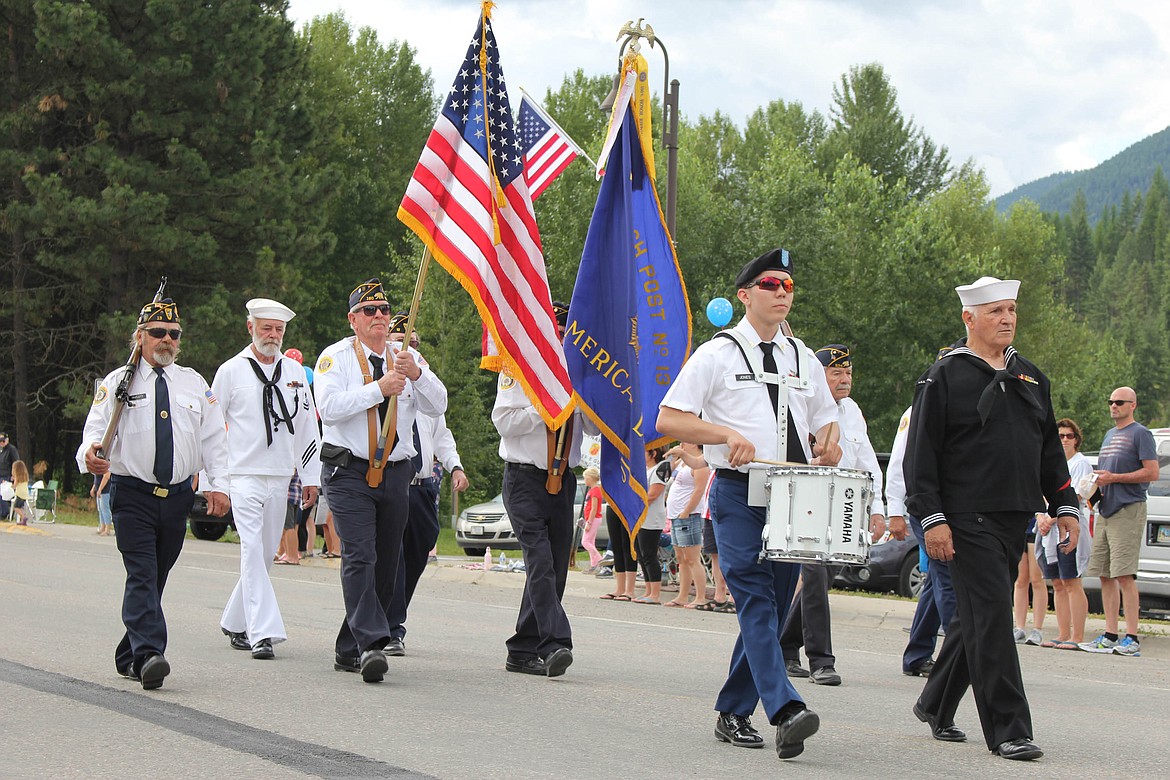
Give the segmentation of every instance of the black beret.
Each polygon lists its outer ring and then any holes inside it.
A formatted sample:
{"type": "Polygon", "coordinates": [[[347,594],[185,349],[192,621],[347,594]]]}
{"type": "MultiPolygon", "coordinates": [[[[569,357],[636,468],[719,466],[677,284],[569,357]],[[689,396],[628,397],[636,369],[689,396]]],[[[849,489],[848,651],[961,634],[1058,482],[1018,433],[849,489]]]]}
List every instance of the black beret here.
{"type": "Polygon", "coordinates": [[[851,360],[851,353],[847,346],[839,344],[833,344],[824,346],[815,351],[815,355],[824,367],[849,367],[852,365],[851,360]]]}
{"type": "Polygon", "coordinates": [[[777,248],[764,253],[744,266],[735,279],[736,288],[744,288],[763,272],[770,270],[785,272],[793,277],[793,261],[787,249],[777,248]]]}

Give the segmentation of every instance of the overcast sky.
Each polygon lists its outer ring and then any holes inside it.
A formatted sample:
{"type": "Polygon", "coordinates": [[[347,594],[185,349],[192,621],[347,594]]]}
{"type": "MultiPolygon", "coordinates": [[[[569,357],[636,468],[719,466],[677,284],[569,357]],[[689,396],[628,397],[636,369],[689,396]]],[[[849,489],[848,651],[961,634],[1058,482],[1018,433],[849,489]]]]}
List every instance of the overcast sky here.
{"type": "MultiPolygon", "coordinates": [[[[508,85],[521,86],[538,98],[579,67],[588,75],[616,72],[619,28],[628,20],[644,17],[666,44],[673,78],[680,81],[680,112],[687,119],[722,111],[740,125],[756,108],[778,98],[828,113],[834,84],[852,65],[880,62],[898,91],[899,107],[937,142],[947,146],[955,163],[971,158],[986,171],[994,197],[1048,173],[1089,168],[1170,124],[1170,3],[1147,0],[1118,1],[990,0],[640,0],[500,0],[492,16],[508,85]]],[[[290,16],[299,23],[340,8],[355,27],[374,26],[383,42],[406,40],[441,90],[449,89],[477,23],[480,3],[471,0],[290,0],[290,16]]],[[[662,56],[644,48],[656,93],[662,90],[662,56]]]]}

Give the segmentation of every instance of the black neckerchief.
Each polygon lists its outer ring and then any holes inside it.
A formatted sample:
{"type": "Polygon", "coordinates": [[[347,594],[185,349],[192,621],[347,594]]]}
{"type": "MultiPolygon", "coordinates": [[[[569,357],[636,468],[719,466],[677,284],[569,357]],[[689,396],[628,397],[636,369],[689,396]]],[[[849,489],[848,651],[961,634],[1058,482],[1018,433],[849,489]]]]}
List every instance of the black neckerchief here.
{"type": "Polygon", "coordinates": [[[1001,369],[994,368],[983,358],[964,345],[951,351],[940,359],[945,359],[957,355],[967,355],[981,370],[992,372],[992,377],[981,393],[977,405],[982,424],[986,426],[999,397],[1007,392],[1009,387],[1015,387],[1020,395],[1039,410],[1040,404],[1033,394],[1024,387],[1024,381],[1016,370],[1018,352],[1010,345],[1005,351],[1005,367],[1001,369]]]}
{"type": "Polygon", "coordinates": [[[284,423],[287,427],[290,434],[295,433],[292,421],[299,410],[298,404],[294,403],[292,415],[290,415],[282,393],[276,390],[276,386],[281,378],[281,360],[277,358],[273,376],[271,380],[267,378],[258,363],[252,357],[246,357],[257,377],[264,386],[263,410],[267,440],[267,447],[272,445],[274,431],[279,429],[280,424],[284,423]],[[274,401],[280,406],[280,413],[277,412],[274,401]]]}

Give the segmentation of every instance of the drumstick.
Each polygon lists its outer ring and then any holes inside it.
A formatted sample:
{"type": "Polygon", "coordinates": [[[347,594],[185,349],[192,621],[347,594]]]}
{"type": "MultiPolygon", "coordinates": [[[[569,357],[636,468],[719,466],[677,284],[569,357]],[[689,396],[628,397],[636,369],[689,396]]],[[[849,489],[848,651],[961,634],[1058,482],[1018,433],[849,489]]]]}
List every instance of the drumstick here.
{"type": "Polygon", "coordinates": [[[751,462],[779,466],[795,466],[808,465],[799,463],[784,461],[779,461],[757,458],[751,462]]]}

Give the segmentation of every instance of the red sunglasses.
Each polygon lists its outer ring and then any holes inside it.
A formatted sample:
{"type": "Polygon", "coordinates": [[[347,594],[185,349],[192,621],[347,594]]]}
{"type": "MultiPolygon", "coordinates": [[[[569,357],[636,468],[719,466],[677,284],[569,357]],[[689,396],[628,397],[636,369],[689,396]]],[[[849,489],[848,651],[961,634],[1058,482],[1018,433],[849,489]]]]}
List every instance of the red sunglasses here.
{"type": "Polygon", "coordinates": [[[794,280],[791,278],[764,277],[747,285],[749,288],[755,286],[767,292],[775,292],[782,289],[787,293],[792,293],[794,289],[794,280]]]}

